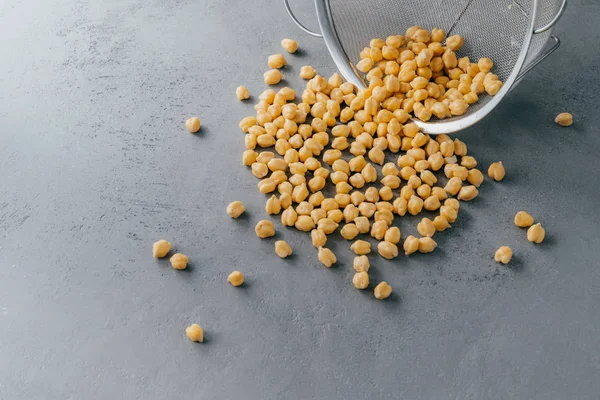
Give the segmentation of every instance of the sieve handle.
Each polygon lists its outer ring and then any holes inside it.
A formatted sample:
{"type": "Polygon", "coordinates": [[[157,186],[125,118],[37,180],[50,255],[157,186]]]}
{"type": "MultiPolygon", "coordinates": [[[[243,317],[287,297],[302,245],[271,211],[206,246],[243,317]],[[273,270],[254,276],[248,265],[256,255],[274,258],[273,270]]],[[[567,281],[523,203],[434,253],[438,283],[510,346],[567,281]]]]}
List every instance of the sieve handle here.
{"type": "Polygon", "coordinates": [[[287,11],[291,19],[295,22],[297,26],[305,32],[312,36],[322,38],[323,36],[321,33],[315,32],[311,30],[306,27],[297,19],[292,10],[289,4],[289,0],[283,0],[287,11]]]}
{"type": "Polygon", "coordinates": [[[560,18],[564,12],[566,8],[567,2],[567,0],[563,0],[561,5],[557,13],[553,19],[547,24],[541,27],[534,30],[533,33],[536,34],[542,33],[548,30],[553,27],[560,18]]]}
{"type": "Polygon", "coordinates": [[[554,44],[545,52],[539,56],[531,62],[520,72],[515,81],[513,87],[528,73],[536,66],[545,59],[557,49],[560,45],[560,39],[552,34],[550,38],[554,41],[554,44]]]}

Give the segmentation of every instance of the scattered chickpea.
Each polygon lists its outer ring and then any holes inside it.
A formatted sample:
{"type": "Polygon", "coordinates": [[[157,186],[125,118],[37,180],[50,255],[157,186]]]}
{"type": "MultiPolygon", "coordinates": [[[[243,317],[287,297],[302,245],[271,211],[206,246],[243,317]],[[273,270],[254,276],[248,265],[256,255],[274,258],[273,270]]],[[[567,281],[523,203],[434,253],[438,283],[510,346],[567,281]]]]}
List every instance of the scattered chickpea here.
{"type": "Polygon", "coordinates": [[[286,38],[281,41],[281,45],[287,52],[291,53],[295,53],[297,50],[299,46],[298,47],[298,42],[292,39],[291,39],[286,38]]]}
{"type": "Polygon", "coordinates": [[[382,241],[378,243],[378,251],[381,256],[387,259],[392,259],[398,256],[398,249],[396,245],[392,243],[386,241],[382,241]]]}
{"type": "Polygon", "coordinates": [[[280,240],[275,242],[275,251],[278,256],[282,258],[285,258],[291,255],[292,255],[292,249],[289,244],[285,241],[284,240],[280,240]]]}
{"type": "Polygon", "coordinates": [[[519,227],[525,228],[526,227],[530,227],[534,222],[534,218],[528,213],[524,211],[520,211],[515,215],[514,220],[514,224],[519,227]]]}
{"type": "Polygon", "coordinates": [[[492,163],[489,168],[488,171],[488,176],[494,180],[496,181],[500,181],[504,178],[505,174],[505,169],[501,161],[500,162],[492,163]]]}
{"type": "Polygon", "coordinates": [[[298,218],[298,214],[296,212],[293,207],[289,206],[291,207],[286,208],[281,215],[281,221],[283,226],[294,226],[298,218]]]}
{"type": "Polygon", "coordinates": [[[264,82],[269,85],[274,85],[280,82],[283,77],[283,74],[277,69],[272,69],[264,73],[264,82]]]}
{"type": "Polygon", "coordinates": [[[310,79],[314,78],[317,73],[317,71],[311,66],[304,66],[302,67],[301,67],[299,76],[303,79],[310,79]]]}
{"type": "Polygon", "coordinates": [[[232,285],[236,287],[241,286],[244,282],[244,278],[243,274],[239,271],[232,271],[228,276],[227,281],[232,285]]]}
{"type": "Polygon", "coordinates": [[[241,201],[232,201],[227,207],[227,214],[232,218],[238,218],[245,211],[245,207],[242,203],[241,201]]]}
{"type": "Polygon", "coordinates": [[[154,258],[162,258],[166,256],[171,249],[171,243],[165,240],[159,240],[153,244],[153,248],[152,249],[154,258]]]}
{"type": "Polygon", "coordinates": [[[370,253],[371,251],[371,245],[369,242],[362,240],[357,240],[352,244],[350,248],[355,254],[360,255],[366,255],[370,253]]]}
{"type": "Polygon", "coordinates": [[[192,324],[192,325],[186,328],[186,334],[189,339],[194,342],[198,342],[202,343],[204,339],[204,333],[203,328],[202,328],[197,324],[192,324]]]}
{"type": "Polygon", "coordinates": [[[472,185],[468,186],[465,186],[461,188],[457,196],[458,200],[469,201],[477,197],[478,193],[479,193],[476,187],[472,185]]]}
{"type": "Polygon", "coordinates": [[[275,235],[275,231],[274,226],[272,222],[267,220],[260,220],[255,227],[255,231],[256,235],[260,238],[267,238],[275,235]]]}
{"type": "Polygon", "coordinates": [[[437,244],[432,238],[428,237],[423,237],[418,239],[419,242],[418,247],[418,251],[422,253],[428,253],[433,251],[437,246],[437,244]]]}
{"type": "Polygon", "coordinates": [[[528,229],[527,233],[527,237],[528,241],[533,242],[538,244],[540,243],[544,240],[545,236],[545,231],[541,224],[537,223],[537,224],[533,225],[528,229]]]}
{"type": "Polygon", "coordinates": [[[385,299],[391,295],[392,291],[392,287],[384,281],[383,281],[377,285],[374,289],[374,295],[377,299],[381,300],[385,299]]]}
{"type": "Polygon", "coordinates": [[[369,219],[365,216],[359,216],[361,217],[356,217],[354,220],[354,224],[355,224],[359,232],[360,233],[364,234],[369,232],[370,230],[370,224],[369,219]]]}
{"type": "Polygon", "coordinates": [[[354,274],[352,281],[353,285],[358,289],[365,289],[368,287],[369,283],[369,277],[367,272],[363,271],[354,274]]]}
{"type": "Polygon", "coordinates": [[[365,255],[361,255],[359,256],[355,256],[353,262],[353,267],[356,272],[367,272],[370,268],[370,264],[367,256],[365,255]]]}
{"type": "Polygon", "coordinates": [[[200,123],[200,119],[197,117],[194,117],[187,119],[185,123],[187,130],[191,133],[195,133],[199,131],[200,129],[201,124],[200,123]]]}
{"type": "Polygon", "coordinates": [[[573,118],[572,114],[565,112],[558,114],[555,119],[555,123],[556,123],[561,126],[566,127],[572,125],[573,121],[573,118]]]}
{"type": "Polygon", "coordinates": [[[299,215],[294,225],[297,229],[304,232],[308,232],[314,229],[315,228],[315,224],[313,220],[310,216],[306,215],[299,215]]]}
{"type": "Polygon", "coordinates": [[[394,226],[388,229],[385,233],[384,238],[385,241],[393,244],[397,244],[400,241],[401,237],[401,232],[399,228],[394,226]]]}
{"type": "Polygon", "coordinates": [[[336,256],[335,255],[330,249],[322,247],[319,247],[318,252],[318,258],[321,263],[328,268],[329,268],[334,264],[337,262],[336,256]]]}
{"type": "Polygon", "coordinates": [[[186,268],[189,261],[188,257],[180,253],[175,253],[170,259],[171,266],[175,269],[182,270],[186,268]]]}
{"type": "Polygon", "coordinates": [[[240,101],[243,100],[248,99],[250,96],[248,89],[244,86],[240,86],[236,88],[236,96],[240,101]]]}
{"type": "Polygon", "coordinates": [[[435,226],[431,220],[427,218],[423,218],[418,224],[417,226],[417,230],[422,236],[427,237],[433,237],[436,231],[436,230],[435,226]]]}
{"type": "Polygon", "coordinates": [[[316,248],[322,247],[326,244],[327,240],[327,236],[326,235],[322,230],[318,229],[313,229],[311,232],[311,238],[313,246],[318,247],[316,248]]]}
{"type": "Polygon", "coordinates": [[[441,216],[436,216],[433,221],[433,224],[436,230],[436,231],[440,232],[450,228],[450,224],[449,223],[444,217],[440,215],[441,216]]]}
{"type": "Polygon", "coordinates": [[[355,238],[359,233],[358,229],[354,223],[348,223],[341,229],[340,233],[344,239],[349,240],[351,240],[355,238]]]}
{"type": "Polygon", "coordinates": [[[418,251],[419,247],[419,239],[411,235],[406,238],[403,245],[403,249],[405,250],[405,255],[409,255],[418,251]]]}
{"type": "Polygon", "coordinates": [[[495,261],[504,264],[508,264],[510,261],[512,257],[513,253],[511,248],[507,246],[502,246],[496,251],[495,256],[495,261]]]}
{"type": "Polygon", "coordinates": [[[268,57],[268,65],[270,68],[277,69],[281,68],[287,64],[287,62],[282,54],[275,54],[268,57]]]}

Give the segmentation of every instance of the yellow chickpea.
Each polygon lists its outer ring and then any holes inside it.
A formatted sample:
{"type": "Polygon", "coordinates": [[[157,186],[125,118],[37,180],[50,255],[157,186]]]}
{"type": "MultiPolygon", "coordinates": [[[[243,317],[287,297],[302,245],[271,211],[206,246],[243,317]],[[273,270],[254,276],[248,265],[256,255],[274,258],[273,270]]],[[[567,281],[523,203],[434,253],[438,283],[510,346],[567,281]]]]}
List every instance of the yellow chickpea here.
{"type": "Polygon", "coordinates": [[[369,242],[362,240],[357,240],[350,247],[353,252],[358,255],[366,255],[370,253],[371,251],[371,245],[369,242]]]}
{"type": "Polygon", "coordinates": [[[192,325],[186,328],[186,335],[190,340],[194,342],[198,342],[202,343],[204,340],[204,333],[203,328],[202,328],[197,324],[192,324],[192,325]]]}
{"type": "Polygon", "coordinates": [[[280,82],[283,77],[283,74],[277,69],[272,69],[264,73],[264,82],[269,85],[274,85],[280,82]]]}
{"type": "Polygon", "coordinates": [[[310,216],[304,215],[299,215],[294,225],[297,229],[304,232],[308,232],[315,228],[315,224],[313,220],[310,216]]]}
{"type": "Polygon", "coordinates": [[[227,281],[232,285],[236,287],[241,286],[244,282],[244,278],[243,274],[239,271],[234,271],[228,275],[227,281]]]}
{"type": "Polygon", "coordinates": [[[291,207],[286,208],[281,215],[281,221],[283,226],[294,226],[298,218],[298,214],[296,212],[293,207],[289,206],[291,207]]]}
{"type": "Polygon", "coordinates": [[[436,231],[435,227],[433,223],[430,219],[426,218],[423,218],[418,224],[417,226],[417,230],[422,236],[427,237],[433,237],[436,231]]]}
{"type": "Polygon", "coordinates": [[[360,233],[365,234],[363,233],[368,233],[370,230],[370,224],[369,219],[365,216],[359,216],[354,219],[354,223],[356,226],[359,232],[360,233]]]}
{"type": "Polygon", "coordinates": [[[277,255],[281,258],[285,258],[291,255],[292,255],[292,249],[288,243],[282,240],[280,240],[275,242],[275,251],[277,255]]]}
{"type": "Polygon", "coordinates": [[[345,226],[341,229],[340,233],[343,238],[347,240],[351,240],[355,238],[359,233],[358,229],[354,223],[348,223],[344,225],[345,226]]]}
{"type": "Polygon", "coordinates": [[[558,114],[555,119],[555,122],[559,125],[565,127],[572,125],[573,121],[573,118],[572,114],[565,112],[558,114]]]}
{"type": "Polygon", "coordinates": [[[329,268],[338,261],[334,253],[329,249],[323,247],[319,247],[318,252],[318,258],[321,263],[328,268],[329,268]]]}
{"type": "Polygon", "coordinates": [[[433,221],[433,224],[436,230],[436,231],[440,232],[450,228],[450,225],[448,221],[442,216],[436,216],[433,221]]]}
{"type": "Polygon", "coordinates": [[[270,68],[277,69],[281,68],[287,64],[287,62],[282,54],[275,54],[268,57],[268,65],[270,68]]]}
{"type": "Polygon", "coordinates": [[[382,300],[387,298],[391,295],[392,291],[392,287],[384,281],[383,281],[376,286],[374,290],[374,295],[377,299],[382,300]]]}
{"type": "Polygon", "coordinates": [[[392,259],[398,256],[398,249],[396,245],[392,243],[385,241],[381,241],[378,245],[378,251],[381,256],[387,259],[392,259]]]}
{"type": "Polygon", "coordinates": [[[299,76],[303,79],[307,79],[306,80],[314,78],[316,76],[317,72],[312,66],[305,66],[301,67],[299,76]]]}
{"type": "Polygon", "coordinates": [[[545,236],[545,231],[541,224],[537,223],[537,224],[533,225],[528,229],[527,233],[527,237],[528,241],[533,242],[538,244],[540,243],[544,240],[545,236]]]}
{"type": "Polygon", "coordinates": [[[281,45],[287,52],[291,53],[295,53],[299,47],[298,42],[292,39],[291,39],[286,38],[281,41],[281,45]]]}
{"type": "Polygon", "coordinates": [[[358,289],[365,289],[368,287],[369,283],[369,277],[367,272],[366,271],[362,271],[354,274],[352,281],[353,285],[358,289]]]}
{"type": "Polygon", "coordinates": [[[191,133],[195,133],[199,131],[200,129],[201,124],[200,123],[200,119],[197,117],[194,117],[187,119],[185,123],[187,130],[191,133]]]}
{"type": "Polygon", "coordinates": [[[230,203],[227,207],[227,214],[232,218],[238,218],[245,210],[245,208],[241,201],[235,201],[230,203]]]}
{"type": "Polygon", "coordinates": [[[153,257],[156,258],[162,258],[166,256],[171,249],[171,243],[165,240],[159,240],[153,244],[153,257]]]}
{"type": "Polygon", "coordinates": [[[526,227],[530,227],[534,222],[534,218],[528,213],[524,211],[520,211],[515,215],[514,220],[514,222],[516,226],[524,228],[526,227]]]}
{"type": "Polygon", "coordinates": [[[432,238],[428,237],[423,237],[418,239],[419,242],[418,247],[418,251],[422,253],[429,253],[433,251],[437,246],[437,244],[432,238]]]}
{"type": "Polygon", "coordinates": [[[504,264],[508,264],[510,261],[512,257],[513,253],[511,248],[507,246],[502,246],[496,251],[495,256],[495,261],[504,264]]]}
{"type": "Polygon", "coordinates": [[[466,186],[461,188],[457,196],[458,200],[469,201],[477,197],[478,193],[479,193],[476,187],[472,185],[468,186],[466,186]]]}
{"type": "Polygon", "coordinates": [[[240,86],[236,88],[236,96],[240,101],[243,100],[248,99],[250,96],[248,89],[244,86],[240,86]]]}
{"type": "Polygon", "coordinates": [[[488,170],[488,176],[494,180],[496,181],[500,181],[504,178],[505,174],[505,169],[501,161],[495,163],[492,163],[490,166],[488,170]]]}
{"type": "Polygon", "coordinates": [[[175,253],[170,259],[171,266],[175,269],[182,270],[186,268],[189,261],[188,257],[180,253],[175,253]]]}

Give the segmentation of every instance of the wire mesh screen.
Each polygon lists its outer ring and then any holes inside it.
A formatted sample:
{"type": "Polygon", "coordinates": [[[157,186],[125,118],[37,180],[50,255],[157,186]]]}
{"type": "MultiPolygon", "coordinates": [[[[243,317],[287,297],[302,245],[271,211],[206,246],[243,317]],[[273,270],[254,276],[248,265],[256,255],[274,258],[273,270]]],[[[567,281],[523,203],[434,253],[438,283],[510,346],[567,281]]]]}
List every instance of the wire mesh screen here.
{"type": "MultiPolygon", "coordinates": [[[[492,71],[504,82],[513,70],[530,28],[529,14],[534,0],[519,0],[518,4],[513,0],[421,0],[417,1],[383,0],[373,0],[366,2],[362,0],[329,0],[330,9],[334,27],[343,49],[353,63],[360,61],[359,54],[364,47],[368,46],[371,39],[379,37],[384,39],[390,35],[404,34],[407,28],[413,25],[419,25],[427,29],[438,27],[446,30],[447,34],[461,34],[465,39],[464,45],[457,53],[458,57],[469,56],[472,62],[482,57],[489,57],[494,61],[495,65],[492,71]]],[[[483,94],[477,103],[470,106],[468,113],[476,111],[484,106],[492,97],[483,94]]],[[[558,7],[542,7],[543,17],[549,21],[558,7]]],[[[548,37],[536,39],[536,55],[541,50],[548,37]]],[[[560,3],[555,0],[546,0],[545,3],[560,3]]],[[[443,120],[447,122],[459,117],[443,120]]]]}

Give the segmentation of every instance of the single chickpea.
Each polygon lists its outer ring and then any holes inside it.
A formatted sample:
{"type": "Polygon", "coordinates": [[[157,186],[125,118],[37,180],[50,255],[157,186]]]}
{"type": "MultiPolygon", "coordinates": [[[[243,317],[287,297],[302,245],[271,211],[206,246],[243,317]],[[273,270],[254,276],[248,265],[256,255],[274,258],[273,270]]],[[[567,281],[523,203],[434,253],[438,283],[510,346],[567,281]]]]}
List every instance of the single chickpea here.
{"type": "Polygon", "coordinates": [[[192,324],[192,325],[186,328],[186,335],[190,340],[194,342],[198,342],[202,343],[204,339],[204,333],[203,328],[202,328],[197,324],[192,324]]]}
{"type": "Polygon", "coordinates": [[[175,253],[170,259],[171,266],[175,269],[182,270],[186,268],[189,261],[188,257],[180,253],[175,253]]]}
{"type": "Polygon", "coordinates": [[[255,227],[255,232],[258,237],[263,239],[269,237],[274,236],[275,232],[274,226],[272,222],[267,220],[260,220],[255,227]]]}
{"type": "Polygon", "coordinates": [[[533,242],[538,244],[542,242],[544,240],[545,236],[545,231],[541,224],[537,223],[537,224],[533,225],[528,229],[527,233],[527,237],[528,241],[533,242]]]}
{"type": "Polygon", "coordinates": [[[414,195],[412,195],[408,201],[407,209],[408,211],[411,215],[415,215],[419,214],[422,210],[423,206],[423,199],[414,195]]]}
{"type": "Polygon", "coordinates": [[[370,253],[371,251],[371,245],[369,242],[362,240],[357,240],[352,244],[350,248],[355,254],[360,255],[366,255],[370,253]]]}
{"type": "Polygon", "coordinates": [[[293,207],[289,206],[291,207],[286,208],[281,215],[281,221],[283,226],[294,226],[298,218],[298,216],[296,212],[293,207]]]}
{"type": "Polygon", "coordinates": [[[365,289],[368,287],[369,283],[369,277],[367,272],[365,271],[361,271],[363,272],[358,272],[354,274],[352,281],[353,285],[358,289],[365,289]]]}
{"type": "Polygon", "coordinates": [[[311,238],[313,246],[317,247],[318,248],[322,247],[326,244],[327,240],[327,236],[326,235],[322,230],[318,229],[313,229],[311,232],[311,238]]]}
{"type": "MultiPolygon", "coordinates": [[[[440,215],[445,218],[448,222],[453,223],[457,218],[458,213],[457,209],[454,208],[450,206],[445,205],[440,207],[440,215]]],[[[457,199],[452,199],[455,200],[457,199]]]]}
{"type": "Polygon", "coordinates": [[[334,232],[338,227],[340,225],[330,218],[324,218],[318,221],[318,229],[322,231],[326,234],[330,234],[334,232]]]}
{"type": "Polygon", "coordinates": [[[505,174],[505,169],[501,161],[495,163],[492,163],[490,166],[488,170],[488,176],[494,180],[496,181],[500,181],[504,178],[505,174]]]}
{"type": "Polygon", "coordinates": [[[442,216],[436,216],[433,221],[433,224],[436,230],[436,231],[440,232],[450,228],[450,225],[448,221],[442,216]]]}
{"type": "Polygon", "coordinates": [[[197,117],[194,117],[187,119],[185,123],[187,130],[191,133],[195,133],[199,131],[200,129],[201,124],[200,123],[200,119],[197,117]]]}
{"type": "Polygon", "coordinates": [[[430,219],[426,218],[424,218],[418,223],[417,228],[417,230],[422,236],[427,237],[433,237],[436,231],[435,227],[433,223],[430,219]]]}
{"type": "Polygon", "coordinates": [[[377,239],[378,240],[382,240],[389,226],[390,225],[386,222],[388,221],[381,220],[374,222],[372,225],[371,231],[371,235],[372,237],[377,239]]]}
{"type": "Polygon", "coordinates": [[[153,248],[152,249],[154,258],[162,258],[166,256],[171,249],[171,243],[165,240],[159,240],[153,244],[153,248]]]}
{"type": "Polygon", "coordinates": [[[294,225],[297,229],[304,232],[308,232],[315,228],[315,224],[311,217],[307,215],[299,215],[294,225]]]}
{"type": "Polygon", "coordinates": [[[393,244],[397,244],[400,241],[401,237],[401,233],[399,228],[397,227],[391,227],[385,232],[384,239],[385,241],[393,244]]]}
{"type": "Polygon", "coordinates": [[[288,52],[291,53],[295,53],[297,50],[299,46],[298,47],[298,42],[292,39],[284,38],[281,42],[282,47],[288,52]]]}
{"type": "Polygon", "coordinates": [[[381,241],[378,245],[378,251],[381,256],[387,259],[392,259],[398,256],[398,249],[396,245],[392,243],[385,241],[381,241]]]}
{"type": "MultiPolygon", "coordinates": [[[[288,183],[290,185],[290,190],[289,194],[288,192],[281,193],[279,200],[280,202],[281,208],[285,210],[290,207],[292,203],[291,192],[291,184],[288,183]]],[[[288,182],[285,182],[283,183],[287,183],[288,182]]]]}
{"type": "Polygon", "coordinates": [[[430,211],[434,211],[440,208],[441,204],[439,198],[435,195],[430,195],[430,196],[425,199],[424,198],[423,208],[426,210],[430,211]]]}
{"type": "Polygon", "coordinates": [[[244,278],[243,274],[239,271],[234,271],[228,275],[227,281],[232,285],[236,287],[241,286],[244,282],[244,278]]]}
{"type": "Polygon", "coordinates": [[[258,184],[259,191],[264,194],[273,192],[276,188],[276,184],[275,181],[274,181],[269,178],[260,181],[258,184]]]}
{"type": "Polygon", "coordinates": [[[453,35],[446,38],[446,47],[454,51],[458,50],[463,46],[464,42],[464,38],[460,35],[453,35]]]}
{"type": "MultiPolygon", "coordinates": [[[[452,199],[447,199],[444,203],[445,206],[452,208],[456,211],[458,212],[460,205],[459,201],[456,199],[454,199],[450,198],[452,199]]],[[[449,221],[452,222],[454,221],[449,221]]]]}
{"type": "Polygon", "coordinates": [[[245,210],[245,208],[241,201],[235,201],[230,203],[227,207],[227,214],[232,218],[238,218],[245,210]]]}
{"type": "Polygon", "coordinates": [[[433,251],[437,246],[437,244],[432,238],[428,237],[423,237],[418,239],[419,243],[418,248],[419,252],[424,253],[429,253],[433,251]]]}
{"type": "Polygon", "coordinates": [[[435,187],[433,187],[431,191],[431,196],[434,196],[438,198],[440,200],[438,201],[446,200],[448,196],[446,191],[442,188],[437,186],[435,187]]]}
{"type": "Polygon", "coordinates": [[[456,177],[451,177],[445,186],[444,189],[447,193],[454,196],[455,195],[461,190],[462,185],[462,181],[460,178],[456,177]]]}
{"type": "Polygon", "coordinates": [[[244,86],[240,86],[236,88],[236,96],[238,99],[239,100],[244,100],[249,98],[250,96],[248,89],[244,86]]]}
{"type": "Polygon", "coordinates": [[[431,191],[431,187],[430,186],[426,184],[423,184],[419,186],[416,191],[417,195],[423,199],[423,200],[427,199],[430,195],[431,191]]]}
{"type": "Polygon", "coordinates": [[[409,255],[418,251],[419,243],[419,239],[411,235],[406,238],[403,245],[404,250],[406,255],[409,255]]]}
{"type": "MultiPolygon", "coordinates": [[[[275,251],[277,255],[281,258],[285,258],[291,255],[292,255],[292,249],[289,245],[288,243],[283,240],[280,240],[275,242],[275,251]]],[[[236,286],[238,285],[233,285],[236,286]]]]}
{"type": "Polygon", "coordinates": [[[304,66],[302,67],[301,67],[299,76],[303,79],[310,79],[314,78],[317,73],[317,71],[311,66],[304,66]]]}
{"type": "Polygon", "coordinates": [[[370,264],[367,256],[365,255],[361,255],[359,256],[355,256],[354,260],[353,261],[353,266],[356,272],[367,272],[370,268],[370,264]]]}
{"type": "Polygon", "coordinates": [[[342,237],[347,240],[351,240],[355,238],[359,233],[358,229],[354,223],[346,223],[340,232],[342,237]]]}
{"type": "Polygon", "coordinates": [[[374,290],[374,295],[377,299],[382,300],[387,298],[391,295],[392,291],[392,287],[384,281],[383,281],[377,285],[374,290]]]}
{"type": "Polygon", "coordinates": [[[565,112],[558,114],[555,119],[555,122],[559,125],[565,127],[572,125],[573,121],[573,118],[572,114],[565,112]]]}
{"type": "Polygon", "coordinates": [[[528,213],[524,211],[520,211],[515,215],[514,220],[514,224],[519,227],[525,228],[526,227],[530,227],[534,222],[534,218],[528,213]]]}
{"type": "Polygon", "coordinates": [[[369,219],[365,216],[359,216],[354,219],[354,223],[356,226],[359,232],[360,233],[365,234],[363,233],[368,233],[370,230],[370,224],[369,219]]]}
{"type": "Polygon", "coordinates": [[[318,252],[318,258],[321,263],[328,268],[329,268],[334,264],[337,262],[336,256],[335,255],[330,249],[322,247],[319,247],[318,252]]]}
{"type": "Polygon", "coordinates": [[[317,224],[321,220],[328,217],[326,211],[320,208],[316,208],[318,209],[313,209],[313,211],[311,211],[310,215],[314,223],[317,224]]]}
{"type": "Polygon", "coordinates": [[[287,62],[282,54],[275,54],[268,57],[268,65],[270,68],[277,69],[281,68],[287,64],[287,62]]]}
{"type": "Polygon", "coordinates": [[[496,251],[495,256],[495,261],[504,264],[508,264],[510,261],[512,257],[513,253],[511,248],[507,246],[502,246],[496,251]]]}
{"type": "Polygon", "coordinates": [[[472,185],[468,186],[466,186],[461,188],[457,196],[458,200],[469,201],[475,198],[479,193],[476,187],[472,185]]]}
{"type": "Polygon", "coordinates": [[[480,186],[484,179],[482,172],[477,169],[473,169],[469,170],[467,179],[469,183],[470,183],[476,187],[480,186]]]}
{"type": "Polygon", "coordinates": [[[280,82],[283,77],[283,74],[277,69],[272,69],[264,73],[264,82],[269,85],[274,85],[280,82]]]}

